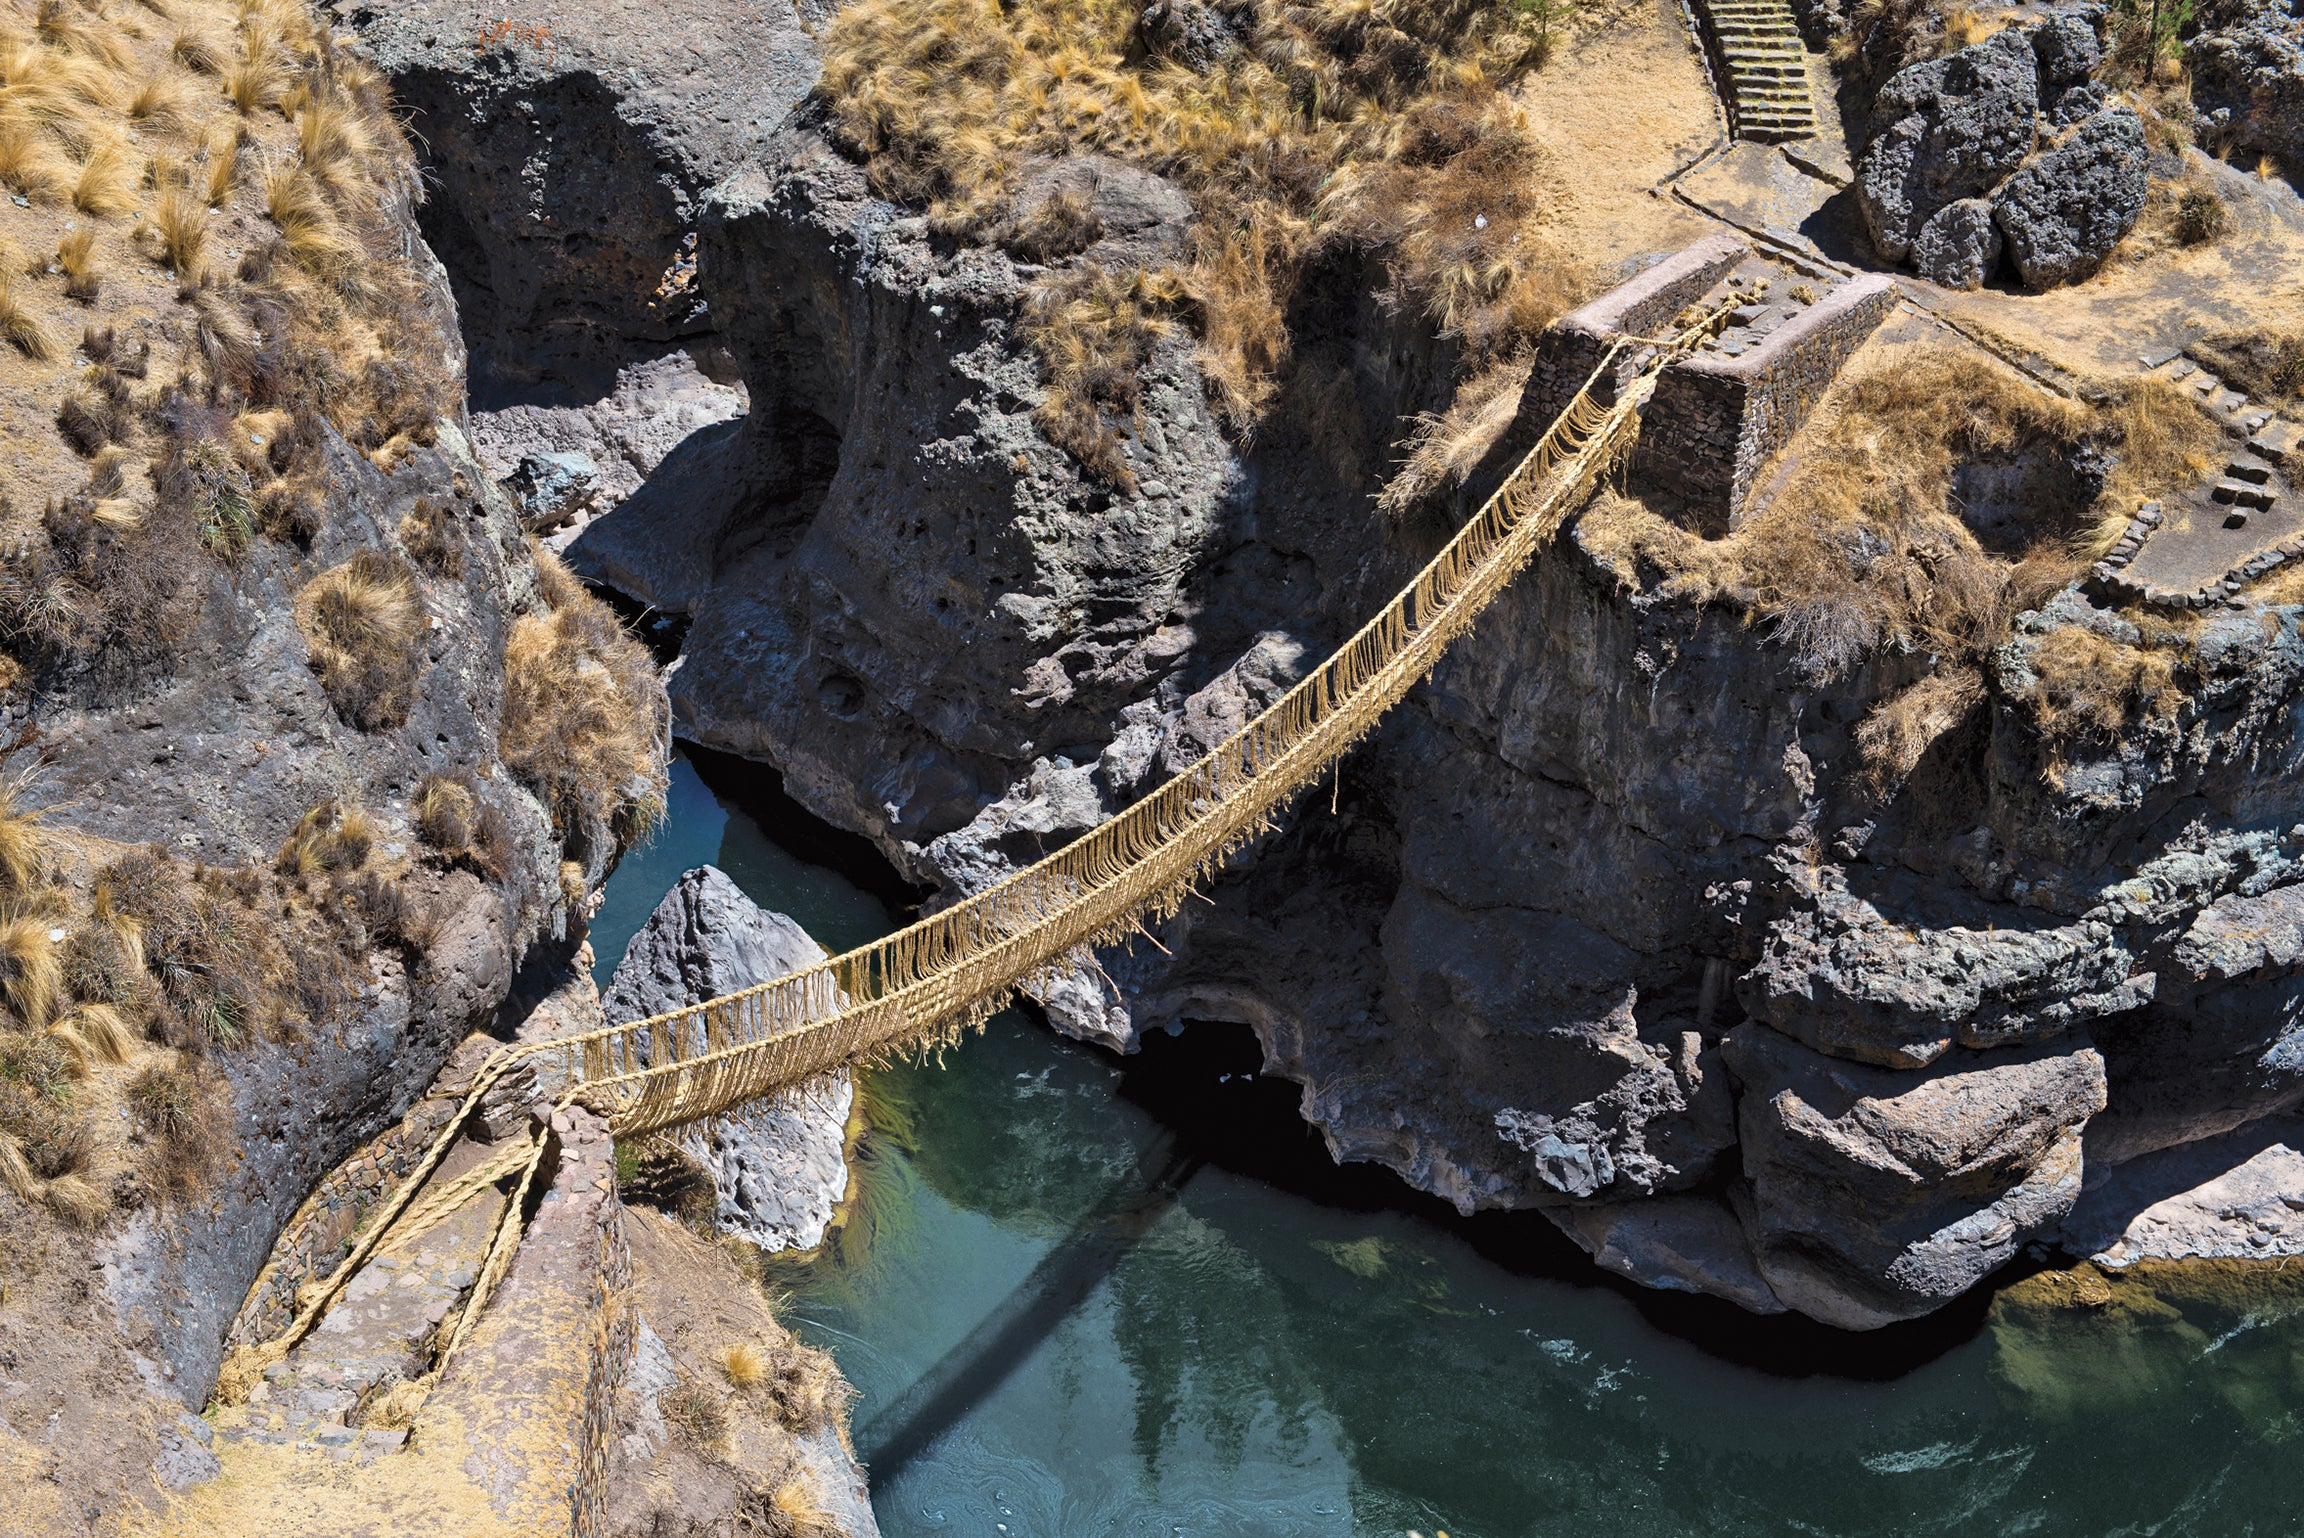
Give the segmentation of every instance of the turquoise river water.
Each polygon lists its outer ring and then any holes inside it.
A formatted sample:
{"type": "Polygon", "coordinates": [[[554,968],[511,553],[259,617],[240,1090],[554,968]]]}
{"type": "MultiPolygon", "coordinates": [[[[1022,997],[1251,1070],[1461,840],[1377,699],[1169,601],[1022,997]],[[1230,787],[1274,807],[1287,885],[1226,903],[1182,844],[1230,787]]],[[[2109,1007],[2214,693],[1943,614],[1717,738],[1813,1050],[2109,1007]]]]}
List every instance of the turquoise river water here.
{"type": "MultiPolygon", "coordinates": [[[[2052,1278],[2036,1278],[1944,1320],[1859,1339],[1606,1282],[1533,1215],[1460,1219],[1379,1171],[1334,1168],[1296,1116],[1293,1087],[1257,1077],[1254,1044],[1234,1027],[1200,1025],[1123,1060],[1069,1043],[1011,1010],[937,1062],[873,1072],[847,1221],[815,1256],[773,1267],[787,1322],[834,1354],[860,1394],[852,1425],[888,1538],[1328,1538],[1331,1534],[1490,1538],[1716,1535],[2240,1535],[2304,1533],[2304,1308],[2262,1275],[2118,1283],[2092,1310],[2051,1305],[2052,1278]]],[[[899,911],[852,846],[814,824],[745,765],[680,761],[665,829],[616,873],[594,931],[602,978],[679,871],[709,861],[836,950],[893,928],[899,911]]]]}

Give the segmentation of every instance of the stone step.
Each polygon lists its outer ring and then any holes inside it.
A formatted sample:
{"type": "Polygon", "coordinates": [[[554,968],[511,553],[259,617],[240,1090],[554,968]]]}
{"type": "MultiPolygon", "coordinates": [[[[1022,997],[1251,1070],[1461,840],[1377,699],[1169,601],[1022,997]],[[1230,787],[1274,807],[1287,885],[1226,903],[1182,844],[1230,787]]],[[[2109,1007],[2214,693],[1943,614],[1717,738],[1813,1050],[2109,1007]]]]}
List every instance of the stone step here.
{"type": "Polygon", "coordinates": [[[2231,479],[2263,486],[2269,481],[2271,472],[2269,465],[2242,461],[2228,462],[2226,474],[2231,479]]]}
{"type": "Polygon", "coordinates": [[[2260,428],[2248,441],[2248,447],[2252,452],[2273,463],[2284,465],[2304,448],[2304,429],[2285,421],[2275,420],[2260,428]]]}
{"type": "Polygon", "coordinates": [[[2216,502],[2260,510],[2269,509],[2276,500],[2276,493],[2267,487],[2240,480],[2224,479],[2215,484],[2212,494],[2216,502]]]}

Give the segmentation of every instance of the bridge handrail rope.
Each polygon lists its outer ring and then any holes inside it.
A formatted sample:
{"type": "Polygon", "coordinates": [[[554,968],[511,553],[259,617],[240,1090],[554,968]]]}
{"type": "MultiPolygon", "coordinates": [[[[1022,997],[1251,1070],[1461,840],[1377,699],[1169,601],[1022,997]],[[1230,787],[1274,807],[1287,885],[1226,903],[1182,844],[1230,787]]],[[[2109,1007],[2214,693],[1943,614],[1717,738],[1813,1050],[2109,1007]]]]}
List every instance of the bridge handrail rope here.
{"type": "MultiPolygon", "coordinates": [[[[1275,812],[1349,750],[1472,623],[1637,436],[1639,414],[1663,368],[1718,330],[1734,300],[1664,338],[1616,341],[1569,404],[1481,508],[1377,615],[1278,701],[1153,792],[1057,852],[879,941],[754,987],[666,1013],[557,1040],[500,1048],[475,1076],[462,1107],[374,1216],[363,1237],[277,1340],[252,1349],[243,1373],[284,1355],[391,1230],[490,1089],[518,1062],[533,1059],[541,1081],[568,1085],[558,1101],[598,1111],[618,1138],[643,1135],[698,1121],[857,1061],[949,1042],[1076,953],[1139,932],[1145,915],[1166,918],[1235,852],[1272,827],[1275,812]],[[1604,404],[1597,387],[1623,350],[1647,342],[1656,350],[1604,404]]],[[[492,1282],[510,1260],[500,1231],[484,1280],[492,1282]]],[[[453,1337],[460,1344],[484,1299],[478,1286],[453,1337]]],[[[516,1233],[516,1209],[501,1224],[516,1233]]]]}

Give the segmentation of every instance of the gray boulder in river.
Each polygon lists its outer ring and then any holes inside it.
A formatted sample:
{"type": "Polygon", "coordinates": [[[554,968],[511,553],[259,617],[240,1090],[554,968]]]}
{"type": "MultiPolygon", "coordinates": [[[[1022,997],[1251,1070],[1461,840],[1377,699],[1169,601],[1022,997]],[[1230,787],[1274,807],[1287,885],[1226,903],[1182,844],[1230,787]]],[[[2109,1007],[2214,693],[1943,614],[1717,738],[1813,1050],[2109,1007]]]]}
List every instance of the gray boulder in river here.
{"type": "MultiPolygon", "coordinates": [[[[809,1249],[820,1243],[847,1185],[843,1138],[853,1099],[852,1078],[844,1071],[794,1092],[679,1133],[679,1146],[705,1166],[714,1180],[719,1228],[768,1250],[809,1249]]],[[[766,982],[821,960],[829,954],[788,916],[761,909],[718,868],[705,865],[685,872],[629,944],[601,1000],[608,1025],[627,1023],[766,982]]]]}

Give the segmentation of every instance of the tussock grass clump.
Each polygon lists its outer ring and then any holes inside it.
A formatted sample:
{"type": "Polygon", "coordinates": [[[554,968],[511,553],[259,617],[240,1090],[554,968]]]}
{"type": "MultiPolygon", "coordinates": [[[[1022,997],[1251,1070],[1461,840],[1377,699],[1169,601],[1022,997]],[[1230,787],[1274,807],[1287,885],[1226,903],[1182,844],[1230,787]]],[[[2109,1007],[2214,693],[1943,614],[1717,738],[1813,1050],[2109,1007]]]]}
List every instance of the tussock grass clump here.
{"type": "Polygon", "coordinates": [[[728,1430],[727,1410],[720,1397],[708,1386],[694,1379],[684,1378],[659,1398],[659,1411],[666,1425],[693,1450],[707,1456],[714,1456],[724,1446],[728,1430]]]}
{"type": "Polygon", "coordinates": [[[96,251],[94,230],[79,228],[65,233],[59,241],[55,259],[66,280],[65,291],[68,297],[84,304],[93,304],[100,294],[103,271],[101,260],[96,251]]]}
{"type": "Polygon", "coordinates": [[[762,1528],[780,1538],[837,1538],[842,1530],[840,1524],[825,1508],[811,1475],[797,1467],[777,1484],[762,1515],[762,1528]]]}
{"type": "Polygon", "coordinates": [[[64,167],[34,124],[24,120],[0,118],[0,185],[37,203],[51,202],[60,196],[67,175],[64,167]]]}
{"type": "Polygon", "coordinates": [[[62,996],[62,970],[51,917],[43,913],[15,915],[0,921],[0,999],[4,999],[9,1018],[20,1027],[36,1030],[51,1023],[62,996]]]}
{"type": "Polygon", "coordinates": [[[722,1373],[732,1388],[742,1392],[756,1388],[769,1380],[771,1365],[768,1353],[755,1343],[741,1340],[723,1349],[719,1356],[719,1363],[722,1373]]]}
{"type": "Polygon", "coordinates": [[[669,720],[653,659],[607,605],[584,590],[552,554],[533,544],[545,610],[517,619],[506,643],[500,749],[504,763],[544,804],[563,838],[610,830],[628,837],[642,835],[662,811],[669,720]]]}
{"type": "Polygon", "coordinates": [[[1265,408],[1289,345],[1284,315],[1299,274],[1322,253],[1357,245],[1381,254],[1398,295],[1481,354],[1513,346],[1557,314],[1584,283],[1577,261],[1546,238],[1544,210],[1557,184],[1547,154],[1500,88],[1536,66],[1544,51],[1513,9],[1452,0],[1394,0],[1389,5],[1235,7],[1238,46],[1200,71],[1170,58],[1146,11],[1118,0],[860,0],[830,22],[820,91],[835,133],[863,158],[876,191],[927,208],[935,226],[959,236],[1002,240],[1031,261],[1067,258],[1092,242],[1093,210],[1058,196],[1019,210],[1025,168],[1039,160],[1092,151],[1131,160],[1172,179],[1192,196],[1198,214],[1184,255],[1151,271],[1053,271],[1037,280],[1026,331],[1049,379],[1041,425],[1098,476],[1125,484],[1113,419],[1133,413],[1134,388],[1118,377],[1140,369],[1170,324],[1191,329],[1211,394],[1234,429],[1249,431],[1265,408]]]}
{"type": "Polygon", "coordinates": [[[72,1219],[92,1221],[110,1207],[102,1192],[81,1177],[94,1157],[91,1131],[74,1107],[74,1064],[64,1045],[46,1035],[0,1029],[0,1180],[24,1200],[41,1203],[72,1219]]]}
{"type": "Polygon", "coordinates": [[[0,273],[0,338],[25,356],[38,362],[55,357],[57,349],[51,334],[29,302],[27,294],[17,286],[12,275],[0,273]]]}
{"type": "Polygon", "coordinates": [[[82,162],[72,187],[72,204],[81,212],[99,217],[109,217],[133,211],[137,205],[136,190],[137,174],[126,152],[118,144],[102,143],[92,147],[82,162]]]}
{"type": "Polygon", "coordinates": [[[262,890],[217,873],[184,865],[157,848],[129,854],[98,875],[93,906],[99,918],[131,920],[139,929],[147,964],[160,985],[152,1006],[161,1037],[184,1048],[227,1047],[278,1028],[285,1014],[283,986],[288,969],[274,937],[280,923],[250,907],[250,896],[262,890]]]}
{"type": "MultiPolygon", "coordinates": [[[[1770,629],[1802,674],[1817,683],[1846,675],[1865,658],[1887,652],[1937,658],[1941,675],[1888,702],[1858,733],[1869,775],[1884,789],[1908,772],[1934,737],[1964,718],[1972,687],[1962,674],[2008,636],[2015,616],[2044,602],[2108,547],[2142,500],[2187,487],[2213,466],[2222,431],[2197,405],[2156,379],[2125,384],[2092,406],[2059,399],[1963,348],[1922,349],[1844,384],[1784,492],[1730,536],[1708,541],[1623,498],[1604,494],[1583,517],[1581,539],[1627,581],[1653,582],[1669,596],[1730,603],[1770,629]],[[2043,469],[2025,488],[2026,526],[1981,539],[1953,497],[1956,470],[1964,463],[2067,465],[2088,449],[2109,452],[2117,465],[2093,501],[2043,469]]],[[[2037,722],[2055,741],[2126,718],[2100,704],[2091,680],[2061,678],[2062,668],[2092,659],[2113,668],[2122,698],[2148,696],[2168,659],[2112,663],[2078,640],[2033,648],[2044,682],[2033,704],[2037,722]]]]}
{"type": "Polygon", "coordinates": [[[309,646],[310,664],[341,717],[367,731],[398,724],[407,715],[420,662],[413,645],[426,620],[413,575],[402,562],[378,552],[365,551],[315,577],[296,600],[295,615],[309,646]]]}
{"type": "Polygon", "coordinates": [[[1396,519],[1442,487],[1463,485],[1510,426],[1517,413],[1532,366],[1532,356],[1524,354],[1500,361],[1461,384],[1445,414],[1425,413],[1416,417],[1410,433],[1397,447],[1405,452],[1399,469],[1378,496],[1378,511],[1396,519]]]}
{"type": "Polygon", "coordinates": [[[73,1059],[75,1075],[84,1078],[101,1066],[126,1064],[137,1052],[137,1032],[118,1010],[106,1004],[83,1006],[49,1024],[45,1033],[64,1046],[73,1059]]]}
{"type": "Polygon", "coordinates": [[[357,871],[367,862],[380,832],[372,816],[360,805],[329,798],[304,814],[279,851],[274,865],[283,874],[301,877],[324,873],[357,871]]]}
{"type": "Polygon", "coordinates": [[[173,1197],[191,1196],[203,1189],[221,1160],[231,1129],[230,1109],[224,1086],[214,1071],[191,1061],[154,1064],[139,1073],[127,1084],[124,1099],[150,1152],[149,1170],[159,1188],[173,1197]]]}
{"type": "MultiPolygon", "coordinates": [[[[162,264],[180,276],[193,273],[207,245],[208,215],[205,202],[181,186],[169,186],[161,194],[151,220],[156,252],[162,264]]],[[[236,320],[244,327],[246,322],[234,312],[236,320]]]]}
{"type": "Polygon", "coordinates": [[[451,512],[431,498],[420,497],[398,525],[398,535],[409,557],[431,574],[456,580],[463,575],[462,548],[454,533],[451,512]]]}
{"type": "Polygon", "coordinates": [[[411,804],[412,819],[420,838],[446,861],[459,864],[488,879],[500,879],[510,867],[513,852],[513,836],[502,812],[481,796],[477,784],[468,778],[432,775],[421,784],[411,804]]]}
{"type": "Polygon", "coordinates": [[[852,1388],[841,1375],[831,1355],[788,1336],[780,1341],[772,1360],[772,1377],[764,1389],[782,1426],[797,1434],[814,1433],[842,1422],[855,1395],[852,1388]]]}

